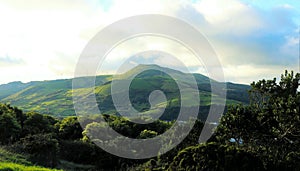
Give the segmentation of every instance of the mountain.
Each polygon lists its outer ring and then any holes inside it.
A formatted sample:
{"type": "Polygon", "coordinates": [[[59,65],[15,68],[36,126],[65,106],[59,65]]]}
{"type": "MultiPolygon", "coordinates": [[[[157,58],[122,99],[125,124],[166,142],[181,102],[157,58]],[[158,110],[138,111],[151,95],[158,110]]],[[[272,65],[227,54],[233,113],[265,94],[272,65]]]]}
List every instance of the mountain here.
{"type": "Polygon", "coordinates": [[[17,92],[22,90],[23,89],[27,88],[31,84],[33,84],[33,82],[29,84],[26,84],[19,81],[15,81],[17,82],[13,82],[6,84],[0,85],[0,99],[2,99],[12,94],[17,93],[17,92]]]}
{"type": "MultiPolygon", "coordinates": [[[[66,116],[75,115],[72,98],[73,93],[84,101],[85,98],[89,98],[87,92],[94,91],[99,108],[102,113],[111,114],[119,114],[115,109],[111,95],[112,75],[101,75],[96,77],[95,87],[87,87],[86,81],[88,77],[74,78],[80,81],[80,86],[72,90],[72,79],[28,82],[30,83],[13,82],[8,84],[0,85],[0,102],[7,103],[20,108],[26,111],[35,111],[40,113],[63,117],[66,116]]],[[[191,88],[191,83],[189,79],[185,79],[189,74],[183,72],[168,68],[161,67],[157,65],[139,65],[134,68],[122,74],[114,76],[114,80],[121,84],[136,75],[130,84],[129,93],[129,98],[132,105],[137,111],[146,114],[151,115],[166,107],[164,114],[161,119],[170,120],[175,119],[180,108],[181,101],[178,86],[172,77],[165,73],[170,73],[177,78],[184,80],[183,87],[185,89],[191,88]],[[158,101],[152,109],[149,101],[149,96],[153,90],[160,90],[165,93],[167,102],[158,101]]],[[[246,85],[230,83],[221,83],[200,74],[192,74],[197,83],[197,87],[192,87],[192,91],[198,89],[200,97],[200,118],[204,119],[208,112],[211,101],[211,89],[210,83],[212,82],[216,85],[226,84],[227,88],[227,104],[248,103],[248,95],[247,91],[250,87],[246,85]]],[[[121,89],[113,93],[123,97],[124,93],[128,93],[121,89]]],[[[198,102],[190,101],[190,106],[194,106],[199,104],[198,102]]],[[[217,93],[212,95],[219,98],[217,93]]],[[[87,110],[90,106],[85,105],[87,110]]],[[[128,109],[121,109],[125,111],[128,109]]]]}
{"type": "MultiPolygon", "coordinates": [[[[11,83],[2,85],[0,85],[0,97],[0,102],[4,103],[8,103],[14,106],[17,106],[25,111],[35,111],[44,114],[48,114],[56,116],[65,116],[76,115],[73,108],[72,93],[71,94],[72,86],[72,79],[64,79],[60,80],[37,81],[26,83],[16,82],[12,84],[11,83]]],[[[111,76],[105,75],[101,76],[96,76],[96,84],[100,85],[108,81],[111,76]]],[[[84,80],[84,78],[75,78],[80,79],[84,80]]]]}

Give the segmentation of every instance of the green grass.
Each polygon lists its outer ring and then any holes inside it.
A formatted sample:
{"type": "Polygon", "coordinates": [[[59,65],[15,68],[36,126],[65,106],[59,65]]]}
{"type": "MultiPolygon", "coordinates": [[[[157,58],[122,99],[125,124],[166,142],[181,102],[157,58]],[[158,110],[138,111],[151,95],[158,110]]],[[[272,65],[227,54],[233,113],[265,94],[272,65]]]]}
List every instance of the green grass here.
{"type": "Polygon", "coordinates": [[[51,169],[45,168],[38,166],[28,166],[20,164],[8,162],[0,162],[0,171],[59,171],[56,169],[51,169]]]}
{"type": "Polygon", "coordinates": [[[0,171],[54,171],[57,169],[51,169],[38,166],[34,166],[31,162],[26,159],[26,156],[24,156],[20,154],[13,153],[4,149],[5,148],[0,147],[0,171]]]}
{"type": "Polygon", "coordinates": [[[13,153],[6,150],[0,147],[0,163],[6,162],[11,163],[9,162],[22,164],[25,165],[32,165],[32,163],[28,161],[27,160],[25,156],[18,154],[13,153]]]}

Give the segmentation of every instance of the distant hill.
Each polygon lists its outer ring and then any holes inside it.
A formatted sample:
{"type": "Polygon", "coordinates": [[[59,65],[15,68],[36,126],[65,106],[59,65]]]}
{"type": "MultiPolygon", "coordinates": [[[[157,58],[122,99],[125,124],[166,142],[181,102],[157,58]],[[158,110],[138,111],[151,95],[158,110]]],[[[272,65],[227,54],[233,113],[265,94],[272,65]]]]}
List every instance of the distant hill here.
{"type": "MultiPolygon", "coordinates": [[[[109,75],[101,75],[96,77],[95,87],[88,87],[84,86],[84,78],[74,78],[77,79],[82,79],[83,86],[72,90],[72,79],[44,81],[38,81],[26,83],[16,82],[0,85],[0,102],[9,103],[26,111],[36,111],[40,113],[63,117],[66,116],[75,115],[72,98],[73,91],[78,96],[82,96],[82,98],[88,98],[84,96],[85,92],[94,89],[99,107],[102,113],[113,114],[118,114],[115,110],[111,96],[111,80],[113,76],[109,75]]],[[[156,109],[158,109],[162,106],[166,105],[167,107],[162,118],[162,119],[169,120],[175,119],[180,108],[180,97],[179,90],[174,80],[168,75],[165,72],[171,73],[183,79],[188,75],[186,73],[168,68],[161,67],[157,65],[138,65],[138,66],[115,77],[120,81],[126,80],[134,74],[139,73],[131,83],[129,95],[133,107],[140,112],[152,115],[150,114],[156,111],[149,111],[150,107],[148,99],[150,93],[155,90],[162,90],[165,94],[167,98],[167,104],[157,104],[156,109]]],[[[248,103],[248,95],[247,90],[251,88],[247,85],[228,83],[220,83],[200,74],[193,74],[198,86],[201,101],[200,113],[203,119],[205,117],[211,104],[210,100],[211,94],[210,82],[214,82],[216,85],[226,84],[227,88],[227,104],[248,103]]],[[[190,86],[188,79],[184,86],[190,86]]],[[[197,105],[197,102],[191,102],[191,105],[197,105]]],[[[218,97],[218,93],[213,95],[218,97]]],[[[123,92],[113,92],[116,93],[125,93],[123,92]]]]}
{"type": "MultiPolygon", "coordinates": [[[[65,116],[76,115],[73,108],[72,93],[71,94],[72,86],[72,79],[65,79],[61,80],[37,81],[26,83],[17,82],[0,85],[0,101],[4,103],[8,103],[14,106],[16,106],[26,111],[35,111],[44,114],[49,114],[55,116],[65,116]]],[[[111,76],[103,75],[105,76],[97,76],[96,81],[96,85],[100,85],[108,81],[111,76]]],[[[75,78],[78,79],[84,79],[82,78],[75,78]]]]}
{"type": "Polygon", "coordinates": [[[27,88],[29,86],[34,84],[34,82],[29,83],[31,84],[26,84],[19,81],[15,81],[17,82],[13,82],[6,84],[0,85],[0,99],[2,99],[8,96],[18,92],[18,91],[22,91],[20,90],[27,88]]]}

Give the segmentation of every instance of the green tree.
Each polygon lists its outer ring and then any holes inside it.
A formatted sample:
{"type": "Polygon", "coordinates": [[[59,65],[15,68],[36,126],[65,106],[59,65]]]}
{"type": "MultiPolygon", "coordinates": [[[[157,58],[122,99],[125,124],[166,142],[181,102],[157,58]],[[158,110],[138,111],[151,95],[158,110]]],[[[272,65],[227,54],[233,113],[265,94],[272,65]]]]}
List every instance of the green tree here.
{"type": "Polygon", "coordinates": [[[156,136],[157,136],[157,132],[150,130],[144,129],[146,130],[144,130],[140,133],[139,138],[143,139],[152,138],[156,136]]]}
{"type": "Polygon", "coordinates": [[[30,159],[35,163],[48,167],[55,167],[57,164],[58,143],[58,141],[54,138],[52,134],[37,134],[33,135],[29,135],[24,138],[23,137],[19,143],[19,150],[26,153],[30,155],[30,159]]]}
{"type": "Polygon", "coordinates": [[[64,118],[59,124],[59,137],[65,140],[72,140],[81,139],[83,137],[82,134],[83,130],[76,116],[72,116],[70,117],[64,118]]]}
{"type": "Polygon", "coordinates": [[[195,146],[191,146],[179,152],[177,156],[175,157],[168,170],[209,170],[216,171],[229,170],[233,171],[246,170],[263,170],[264,168],[262,163],[259,158],[250,152],[236,146],[222,145],[215,143],[206,143],[195,146]]]}
{"type": "Polygon", "coordinates": [[[21,130],[21,126],[20,125],[15,117],[15,114],[13,108],[12,109],[9,105],[1,104],[0,105],[0,143],[3,144],[8,144],[16,141],[20,135],[21,130]]]}
{"type": "Polygon", "coordinates": [[[21,110],[16,107],[14,107],[13,110],[15,114],[15,116],[17,120],[21,127],[21,131],[23,131],[24,123],[24,122],[26,119],[26,117],[22,110],[21,110]]]}
{"type": "Polygon", "coordinates": [[[16,120],[11,114],[7,113],[0,115],[0,143],[3,144],[8,144],[16,141],[16,140],[19,136],[21,129],[20,125],[18,124],[16,120]]]}
{"type": "Polygon", "coordinates": [[[102,142],[109,140],[112,138],[111,135],[111,133],[109,129],[106,124],[107,123],[102,122],[98,123],[96,122],[92,122],[86,126],[86,129],[82,132],[83,136],[83,140],[86,141],[92,140],[95,141],[95,140],[98,141],[100,140],[102,142]]]}
{"type": "MultiPolygon", "coordinates": [[[[230,108],[226,114],[222,118],[216,132],[216,139],[221,143],[238,145],[245,149],[251,150],[259,155],[264,162],[266,169],[281,169],[285,170],[289,168],[288,163],[292,164],[296,157],[291,157],[294,153],[298,154],[300,147],[300,113],[299,109],[300,103],[300,94],[298,90],[300,77],[298,72],[295,76],[293,72],[289,73],[286,71],[281,77],[281,79],[277,84],[276,79],[270,80],[259,80],[261,81],[251,83],[250,98],[250,106],[244,106],[241,105],[230,108]]],[[[299,164],[294,167],[300,169],[299,164]]]]}
{"type": "Polygon", "coordinates": [[[55,132],[55,128],[54,125],[57,121],[52,117],[33,112],[30,112],[26,114],[26,120],[24,121],[23,136],[24,137],[27,135],[32,135],[42,133],[51,133],[55,132]]]}

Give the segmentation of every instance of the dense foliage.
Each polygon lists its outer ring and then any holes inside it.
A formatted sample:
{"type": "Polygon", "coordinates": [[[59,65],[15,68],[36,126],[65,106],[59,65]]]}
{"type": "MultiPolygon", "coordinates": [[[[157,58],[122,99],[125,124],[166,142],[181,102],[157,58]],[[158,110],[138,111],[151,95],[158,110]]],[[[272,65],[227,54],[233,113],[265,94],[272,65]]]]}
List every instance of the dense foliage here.
{"type": "Polygon", "coordinates": [[[281,76],[281,80],[277,84],[276,79],[272,80],[262,80],[252,83],[250,93],[251,103],[247,106],[240,105],[232,106],[228,111],[221,119],[214,136],[212,139],[213,143],[203,144],[185,149],[178,154],[171,165],[172,168],[176,167],[184,170],[187,168],[203,170],[295,170],[300,170],[300,113],[299,109],[300,103],[299,82],[300,78],[300,74],[288,73],[287,71],[281,76]]]}
{"type": "MultiPolygon", "coordinates": [[[[299,83],[300,75],[286,72],[282,76],[280,81],[272,80],[262,80],[252,83],[249,93],[250,105],[239,105],[231,106],[221,120],[209,142],[199,144],[198,139],[204,123],[198,120],[189,135],[175,148],[165,154],[146,160],[132,160],[118,157],[110,154],[95,145],[92,141],[98,138],[91,135],[103,133],[104,129],[99,117],[103,117],[112,128],[125,136],[142,139],[150,138],[163,133],[172,126],[173,122],[158,120],[150,124],[137,124],[124,117],[110,115],[79,117],[72,116],[61,119],[57,119],[50,116],[32,112],[25,113],[21,110],[6,104],[0,104],[0,145],[12,153],[22,154],[30,163],[54,168],[70,170],[104,170],[113,169],[118,170],[122,169],[133,170],[300,170],[300,113],[299,109],[300,103],[299,83]]],[[[3,160],[2,153],[0,149],[0,164],[3,160]]]]}

